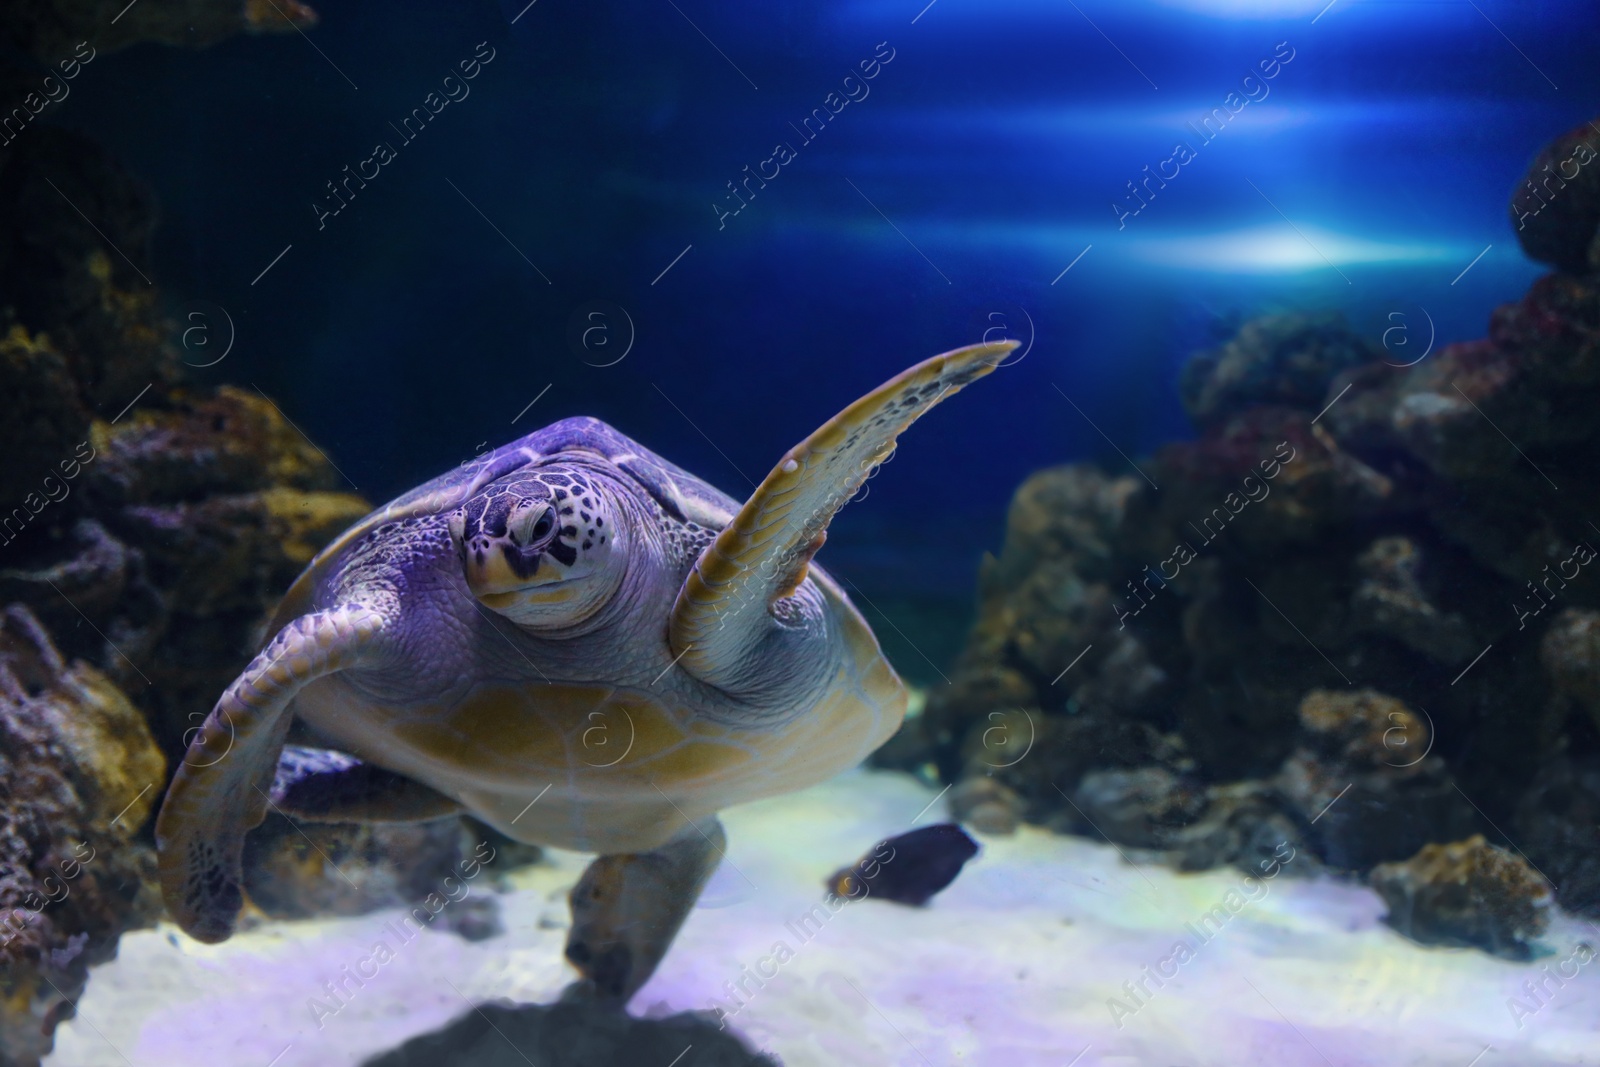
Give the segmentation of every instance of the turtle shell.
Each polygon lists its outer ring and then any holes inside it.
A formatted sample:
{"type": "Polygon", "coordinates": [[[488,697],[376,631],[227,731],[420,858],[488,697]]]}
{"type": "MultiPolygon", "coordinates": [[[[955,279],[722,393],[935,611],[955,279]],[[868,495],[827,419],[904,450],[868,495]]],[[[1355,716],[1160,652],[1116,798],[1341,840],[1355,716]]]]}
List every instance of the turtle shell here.
{"type": "Polygon", "coordinates": [[[291,620],[308,612],[315,584],[347,547],[384,523],[451,511],[488,485],[509,474],[573,452],[598,454],[636,481],[665,510],[676,517],[717,531],[726,526],[738,509],[740,503],[594,417],[574,417],[557,422],[467,461],[407,492],[358,521],[318,553],[285,594],[265,634],[267,641],[291,620]]]}

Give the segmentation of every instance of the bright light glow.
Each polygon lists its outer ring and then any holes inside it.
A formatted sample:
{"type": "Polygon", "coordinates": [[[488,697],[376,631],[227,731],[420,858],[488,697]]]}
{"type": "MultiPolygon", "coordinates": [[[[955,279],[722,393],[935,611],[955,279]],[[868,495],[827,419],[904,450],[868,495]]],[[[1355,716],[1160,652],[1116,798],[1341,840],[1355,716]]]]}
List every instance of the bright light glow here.
{"type": "Polygon", "coordinates": [[[1176,268],[1263,274],[1299,272],[1358,264],[1391,264],[1450,261],[1461,256],[1462,249],[1452,245],[1398,241],[1382,241],[1305,226],[1298,230],[1285,224],[1209,235],[1138,241],[1131,250],[1132,256],[1146,262],[1176,268]]]}
{"type": "MultiPolygon", "coordinates": [[[[1220,18],[1251,19],[1288,19],[1317,14],[1328,4],[1328,0],[1156,0],[1159,6],[1182,9],[1196,14],[1220,18]]],[[[1339,4],[1349,5],[1353,0],[1338,0],[1339,4]]]]}

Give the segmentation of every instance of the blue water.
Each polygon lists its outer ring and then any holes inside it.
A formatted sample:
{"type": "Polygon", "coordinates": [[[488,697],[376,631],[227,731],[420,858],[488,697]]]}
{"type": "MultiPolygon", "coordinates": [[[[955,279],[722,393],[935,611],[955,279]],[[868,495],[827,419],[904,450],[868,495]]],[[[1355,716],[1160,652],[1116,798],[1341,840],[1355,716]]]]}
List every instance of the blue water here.
{"type": "Polygon", "coordinates": [[[154,263],[179,317],[193,304],[227,308],[239,331],[228,360],[197,375],[258,385],[325,448],[360,492],[380,501],[481,449],[568,414],[594,413],[740,497],[784,449],[852,398],[912,361],[1002,328],[1032,345],[1026,358],[932,415],[834,528],[825,559],[875,602],[967,602],[979,551],[997,546],[1010,491],[1037,466],[1090,457],[1127,471],[1121,459],[1190,432],[1173,389],[1183,359],[1266,310],[1339,308],[1375,341],[1397,321],[1438,344],[1482,335],[1490,308],[1518,296],[1540,270],[1522,258],[1504,207],[1527,162],[1543,142],[1593,115],[1600,88],[1594,4],[1582,2],[1363,2],[891,0],[845,3],[664,0],[610,5],[378,2],[322,3],[320,27],[183,54],[149,46],[106,57],[100,79],[81,84],[61,121],[90,130],[152,187],[163,209],[154,263]],[[482,43],[494,56],[410,143],[394,128],[482,43]],[[1117,218],[1127,185],[1171,157],[1182,139],[1194,154],[1136,215],[1117,218]],[[372,156],[375,142],[391,142],[396,156],[335,215],[325,184],[372,156]],[[735,216],[728,185],[771,158],[780,141],[794,154],[735,216]],[[834,92],[856,95],[808,141],[799,125],[834,92]],[[1209,142],[1193,128],[1236,91],[1246,101],[1209,142]],[[844,81],[863,61],[892,53],[868,81],[844,81]],[[1262,61],[1293,54],[1268,80],[1244,80],[1262,61]]]}

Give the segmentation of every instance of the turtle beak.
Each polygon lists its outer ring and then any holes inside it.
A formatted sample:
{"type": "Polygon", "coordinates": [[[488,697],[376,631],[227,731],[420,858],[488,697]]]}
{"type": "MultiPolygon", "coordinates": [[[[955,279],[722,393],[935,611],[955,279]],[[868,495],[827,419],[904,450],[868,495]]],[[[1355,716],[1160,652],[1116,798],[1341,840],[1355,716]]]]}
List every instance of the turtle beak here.
{"type": "Polygon", "coordinates": [[[488,598],[561,582],[567,577],[564,569],[546,553],[521,549],[507,538],[480,537],[468,540],[464,548],[465,577],[472,594],[487,604],[488,598]]]}

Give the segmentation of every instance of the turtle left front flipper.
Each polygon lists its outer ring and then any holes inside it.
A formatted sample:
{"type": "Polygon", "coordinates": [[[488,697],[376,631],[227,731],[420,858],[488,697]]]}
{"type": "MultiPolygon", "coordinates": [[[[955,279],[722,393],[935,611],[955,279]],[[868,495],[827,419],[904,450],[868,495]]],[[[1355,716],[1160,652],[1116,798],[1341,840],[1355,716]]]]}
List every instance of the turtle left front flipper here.
{"type": "Polygon", "coordinates": [[[674,840],[649,853],[601,855],[591,863],[569,896],[573,921],[564,953],[584,977],[568,994],[624,1003],[651,977],[723,855],[727,838],[719,821],[713,818],[706,827],[690,826],[674,840]]]}
{"type": "Polygon", "coordinates": [[[291,721],[289,707],[295,696],[310,682],[369,660],[378,653],[387,620],[384,613],[366,604],[353,603],[299,617],[283,628],[226,690],[198,732],[169,787],[156,826],[162,892],[170,914],[189,935],[208,944],[223,941],[231,934],[242,902],[241,861],[244,835],[263,821],[271,801],[270,790],[291,721]]]}

